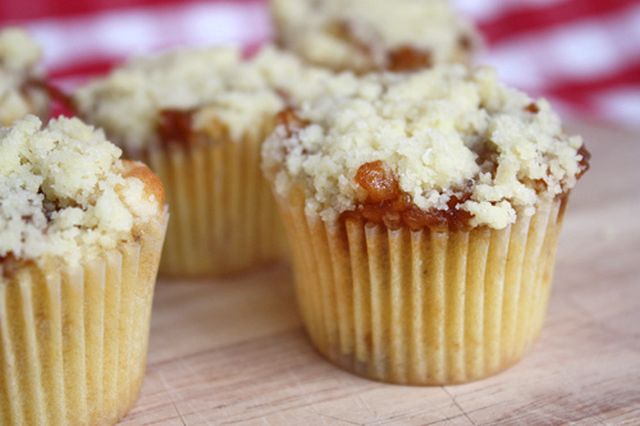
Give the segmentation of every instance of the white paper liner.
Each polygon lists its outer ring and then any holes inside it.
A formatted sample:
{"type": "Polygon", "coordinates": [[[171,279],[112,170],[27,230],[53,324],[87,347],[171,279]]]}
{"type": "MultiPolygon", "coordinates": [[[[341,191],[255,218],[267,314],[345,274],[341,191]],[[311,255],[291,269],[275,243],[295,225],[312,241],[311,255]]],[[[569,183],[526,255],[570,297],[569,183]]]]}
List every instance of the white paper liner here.
{"type": "Polygon", "coordinates": [[[45,265],[27,264],[3,277],[0,269],[0,425],[55,425],[114,424],[125,415],[136,399],[144,374],[153,294],[167,220],[166,215],[162,222],[154,225],[136,242],[125,243],[72,267],[59,263],[45,265]]]}
{"type": "Polygon", "coordinates": [[[403,384],[439,385],[466,382],[494,374],[518,361],[538,336],[544,319],[551,286],[557,240],[561,225],[565,202],[559,200],[540,204],[534,216],[521,218],[513,225],[503,230],[493,230],[486,227],[476,228],[468,232],[445,232],[394,230],[352,219],[331,226],[304,213],[304,197],[294,190],[288,200],[280,199],[280,205],[293,254],[296,288],[303,322],[315,346],[328,359],[347,370],[372,379],[403,384]]]}

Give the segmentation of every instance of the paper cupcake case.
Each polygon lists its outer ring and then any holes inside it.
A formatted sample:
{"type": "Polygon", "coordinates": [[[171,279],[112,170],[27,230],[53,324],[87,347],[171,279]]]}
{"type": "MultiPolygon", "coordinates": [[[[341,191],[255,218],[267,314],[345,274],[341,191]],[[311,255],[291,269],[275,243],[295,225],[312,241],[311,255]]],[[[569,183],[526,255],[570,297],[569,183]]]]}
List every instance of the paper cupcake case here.
{"type": "Polygon", "coordinates": [[[271,127],[267,126],[262,130],[244,136],[241,140],[235,141],[226,135],[218,140],[192,145],[173,144],[152,149],[144,159],[164,183],[168,203],[173,210],[160,270],[161,274],[172,276],[188,276],[221,275],[237,272],[279,258],[284,248],[284,235],[273,197],[260,171],[260,146],[271,127]]]}
{"type": "Polygon", "coordinates": [[[27,265],[0,280],[0,425],[87,425],[112,425],[123,417],[135,401],[144,375],[152,300],[167,219],[135,243],[127,243],[74,267],[27,265]]]}
{"type": "Polygon", "coordinates": [[[304,196],[294,191],[288,200],[280,199],[280,205],[292,250],[297,294],[304,325],[315,347],[329,360],[347,370],[371,379],[401,384],[436,385],[466,382],[492,375],[517,362],[534,342],[540,331],[544,319],[551,286],[558,234],[560,230],[566,199],[541,203],[533,217],[521,217],[514,225],[499,231],[483,227],[467,232],[442,232],[394,230],[349,219],[342,225],[328,225],[318,218],[307,216],[304,211],[304,196]]]}

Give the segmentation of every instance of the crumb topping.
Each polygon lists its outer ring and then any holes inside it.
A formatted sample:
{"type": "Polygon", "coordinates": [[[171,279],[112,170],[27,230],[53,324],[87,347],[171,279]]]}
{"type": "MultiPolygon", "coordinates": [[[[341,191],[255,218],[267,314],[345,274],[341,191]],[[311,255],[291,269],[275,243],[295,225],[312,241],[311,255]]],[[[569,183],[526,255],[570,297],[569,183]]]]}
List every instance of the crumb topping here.
{"type": "Polygon", "coordinates": [[[105,128],[110,137],[128,150],[140,150],[159,143],[198,140],[199,133],[205,135],[228,133],[233,140],[238,140],[249,131],[255,131],[265,119],[271,119],[288,102],[294,102],[310,92],[318,92],[320,80],[328,79],[330,74],[325,71],[308,69],[292,56],[272,48],[266,48],[253,59],[243,60],[239,50],[231,48],[199,48],[178,50],[150,57],[136,59],[115,70],[107,77],[98,79],[79,89],[74,95],[74,101],[81,115],[91,122],[105,128]],[[311,77],[316,83],[306,84],[311,77]]]}
{"type": "Polygon", "coordinates": [[[52,120],[44,128],[37,117],[28,116],[15,123],[13,127],[0,129],[0,259],[9,258],[40,261],[52,256],[73,263],[97,250],[115,247],[118,242],[133,239],[146,223],[162,215],[163,205],[162,185],[142,163],[129,162],[120,160],[121,150],[106,140],[103,132],[85,124],[77,119],[63,118],[52,120]]]}
{"type": "Polygon", "coordinates": [[[312,63],[340,70],[346,69],[361,72],[382,69],[400,71],[411,71],[444,62],[467,62],[478,38],[470,24],[457,15],[448,0],[407,0],[393,1],[373,0],[272,0],[272,11],[277,25],[278,37],[281,44],[312,63]]]}
{"type": "MultiPolygon", "coordinates": [[[[362,211],[363,206],[384,207],[416,224],[416,209],[431,215],[421,219],[425,224],[450,219],[441,213],[452,210],[463,212],[455,220],[468,216],[469,226],[485,225],[499,230],[514,222],[517,214],[533,215],[539,197],[554,197],[569,190],[583,172],[588,159],[580,137],[565,135],[559,118],[545,100],[534,101],[524,94],[500,84],[492,68],[469,70],[459,65],[440,65],[432,69],[411,74],[373,74],[363,77],[348,91],[333,91],[287,113],[263,146],[263,167],[268,177],[273,180],[277,193],[284,196],[295,186],[301,186],[306,192],[308,214],[317,214],[327,221],[334,221],[344,212],[362,211]]],[[[379,213],[369,208],[371,215],[379,213]]]]}
{"type": "Polygon", "coordinates": [[[30,81],[41,79],[36,69],[36,67],[41,57],[41,49],[31,37],[22,29],[10,27],[0,31],[0,125],[9,126],[16,120],[30,114],[46,115],[48,101],[45,92],[29,85],[30,81]]]}
{"type": "Polygon", "coordinates": [[[264,83],[258,71],[244,63],[238,50],[229,48],[193,49],[182,49],[149,57],[135,59],[114,71],[106,77],[96,80],[81,88],[74,94],[74,101],[81,115],[93,123],[105,128],[110,137],[129,150],[138,150],[163,141],[157,129],[165,110],[193,111],[194,132],[199,130],[198,125],[205,122],[207,117],[213,114],[226,124],[232,136],[239,137],[249,122],[281,107],[281,101],[264,83]]]}

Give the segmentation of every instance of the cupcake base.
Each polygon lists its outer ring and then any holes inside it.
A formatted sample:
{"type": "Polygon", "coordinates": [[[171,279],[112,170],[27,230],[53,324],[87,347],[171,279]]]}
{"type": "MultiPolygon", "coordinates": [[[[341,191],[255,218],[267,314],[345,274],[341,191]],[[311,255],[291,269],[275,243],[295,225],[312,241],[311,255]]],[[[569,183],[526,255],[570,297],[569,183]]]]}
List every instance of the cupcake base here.
{"type": "Polygon", "coordinates": [[[168,202],[172,209],[172,216],[160,269],[162,275],[181,277],[191,277],[232,274],[280,258],[284,250],[284,235],[273,198],[260,170],[260,148],[264,132],[260,131],[253,135],[247,135],[240,141],[235,142],[228,137],[221,137],[219,141],[189,145],[170,144],[166,147],[153,149],[144,160],[161,179],[164,185],[168,202]]]}
{"type": "Polygon", "coordinates": [[[43,265],[29,264],[9,272],[0,281],[0,425],[40,424],[81,425],[87,424],[110,425],[123,418],[136,400],[144,376],[152,300],[166,223],[166,217],[161,224],[156,224],[138,241],[124,244],[71,268],[59,264],[43,265]]]}
{"type": "Polygon", "coordinates": [[[394,230],[352,219],[331,226],[304,213],[304,197],[294,190],[289,200],[279,200],[292,249],[297,295],[304,324],[314,345],[329,360],[347,370],[371,379],[400,384],[439,385],[468,382],[494,374],[517,362],[538,336],[544,319],[551,286],[558,233],[561,225],[565,201],[554,201],[540,204],[534,217],[521,217],[514,225],[499,231],[483,227],[469,231],[445,232],[394,230]]]}

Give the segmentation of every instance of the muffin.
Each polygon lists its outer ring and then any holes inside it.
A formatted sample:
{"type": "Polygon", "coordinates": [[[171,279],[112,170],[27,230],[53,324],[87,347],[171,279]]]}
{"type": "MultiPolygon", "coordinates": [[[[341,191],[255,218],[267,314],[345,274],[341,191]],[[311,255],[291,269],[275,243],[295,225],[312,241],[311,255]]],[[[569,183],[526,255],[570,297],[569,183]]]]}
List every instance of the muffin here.
{"type": "Polygon", "coordinates": [[[545,100],[534,101],[524,94],[500,84],[491,68],[469,70],[460,65],[441,65],[429,70],[407,74],[370,74],[352,86],[334,87],[334,91],[280,116],[280,122],[263,147],[263,168],[275,192],[292,248],[298,303],[306,329],[314,345],[327,359],[352,372],[372,379],[403,384],[439,385],[465,382],[489,376],[517,362],[534,342],[542,327],[551,285],[557,241],[570,190],[588,166],[589,156],[579,136],[565,135],[560,120],[545,100]]]}
{"type": "Polygon", "coordinates": [[[136,399],[144,374],[152,299],[166,223],[162,185],[144,164],[120,160],[121,150],[107,141],[102,133],[76,119],[53,119],[44,129],[36,116],[26,116],[9,128],[0,128],[0,369],[0,425],[46,424],[67,425],[94,424],[113,424],[125,415],[136,399]]]}
{"type": "Polygon", "coordinates": [[[478,44],[478,37],[469,23],[457,15],[447,0],[402,0],[393,2],[378,0],[272,0],[271,5],[277,39],[280,46],[293,52],[311,63],[337,70],[351,70],[358,73],[365,73],[373,70],[412,71],[427,68],[435,64],[454,62],[469,62],[478,44]]]}
{"type": "Polygon", "coordinates": [[[49,111],[49,100],[46,86],[37,67],[41,57],[41,50],[34,40],[22,29],[10,27],[0,30],[0,126],[8,126],[18,119],[28,114],[35,114],[45,119],[49,111]]]}
{"type": "Polygon", "coordinates": [[[291,56],[270,48],[250,60],[244,60],[238,50],[227,48],[200,48],[179,50],[132,61],[105,77],[80,88],[73,97],[80,116],[106,130],[108,136],[124,149],[127,156],[145,161],[159,175],[165,186],[172,216],[160,273],[177,276],[220,275],[237,272],[281,257],[285,239],[270,191],[260,172],[260,145],[273,128],[275,114],[289,104],[296,104],[303,96],[312,96],[322,89],[321,81],[330,77],[327,71],[308,69],[291,56]]]}

